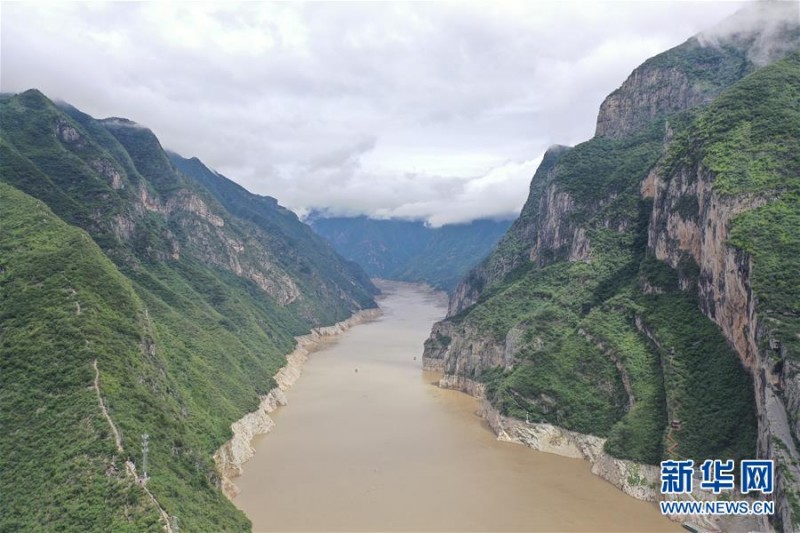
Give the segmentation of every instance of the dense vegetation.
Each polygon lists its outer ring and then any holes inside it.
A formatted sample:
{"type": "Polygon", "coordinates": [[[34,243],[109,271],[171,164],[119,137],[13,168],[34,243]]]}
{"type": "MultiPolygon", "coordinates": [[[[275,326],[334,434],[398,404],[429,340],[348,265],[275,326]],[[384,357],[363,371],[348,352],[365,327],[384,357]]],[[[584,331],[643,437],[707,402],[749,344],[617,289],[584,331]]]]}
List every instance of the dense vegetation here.
{"type": "Polygon", "coordinates": [[[0,100],[0,180],[30,194],[3,184],[0,243],[0,311],[3,323],[0,410],[4,432],[0,437],[2,530],[157,530],[163,527],[150,497],[126,475],[125,460],[132,460],[142,474],[141,434],[149,434],[148,488],[179,528],[190,531],[248,530],[248,520],[221,494],[212,454],[230,435],[230,423],[257,406],[259,397],[274,385],[272,377],[294,345],[293,336],[344,318],[357,309],[374,306],[371,296],[375,290],[359,267],[345,261],[290,213],[273,202],[255,202],[250,211],[226,209],[220,191],[177,170],[150,130],[121,119],[97,121],[71,107],[59,108],[35,90],[0,100]],[[100,374],[100,394],[122,438],[123,454],[118,453],[93,388],[95,358],[100,374]],[[264,220],[282,221],[267,227],[264,220]]]}
{"type": "MultiPolygon", "coordinates": [[[[605,450],[617,457],[652,463],[671,457],[704,458],[743,458],[755,453],[756,419],[752,379],[716,326],[702,314],[694,294],[699,266],[686,254],[675,270],[654,258],[646,246],[652,203],[642,199],[639,185],[652,170],[664,179],[705,169],[714,175],[713,188],[724,197],[756,198],[760,195],[769,201],[734,218],[730,241],[753,256],[753,286],[769,328],[797,355],[800,275],[795,259],[800,255],[800,207],[797,178],[800,174],[800,56],[796,54],[737,82],[705,110],[682,113],[655,121],[635,135],[620,139],[596,138],[570,149],[552,149],[531,184],[531,195],[522,214],[488,260],[464,283],[483,283],[478,302],[449,319],[456,327],[470,327],[503,343],[509,330],[522,330],[524,342],[513,367],[489,369],[474,377],[487,383],[490,400],[505,414],[553,423],[571,429],[608,437],[605,450]],[[533,235],[543,235],[541,199],[552,188],[568,193],[575,204],[559,218],[559,225],[584,228],[592,249],[588,261],[568,261],[568,248],[538,249],[532,263],[527,257],[533,235]],[[666,155],[662,138],[666,130],[674,138],[666,155]]],[[[693,194],[682,197],[672,209],[686,220],[697,220],[700,200],[693,194]]]]}
{"type": "Polygon", "coordinates": [[[369,274],[375,277],[414,282],[425,282],[437,288],[450,291],[468,270],[487,255],[510,225],[510,221],[477,220],[470,223],[446,225],[438,228],[427,227],[422,221],[379,220],[362,217],[320,218],[314,217],[311,222],[312,227],[332,244],[340,254],[362,265],[369,274]]]}
{"type": "MultiPolygon", "coordinates": [[[[589,262],[565,262],[563,250],[541,265],[525,263],[483,293],[478,303],[450,319],[492,334],[501,343],[511,328],[523,328],[525,343],[512,370],[490,370],[476,378],[486,382],[490,398],[504,414],[553,423],[569,429],[608,437],[606,449],[617,457],[655,464],[666,456],[665,438],[671,394],[681,397],[669,411],[673,418],[690,421],[691,429],[674,434],[678,446],[673,453],[698,459],[711,456],[742,457],[754,451],[755,429],[752,383],[739,361],[710,320],[704,317],[691,299],[679,291],[676,272],[646,254],[648,218],[653,203],[640,199],[638,185],[658,158],[650,132],[625,141],[592,140],[561,155],[549,180],[573,191],[581,200],[569,220],[585,223],[593,251],[589,262]],[[600,208],[593,190],[580,188],[581,176],[617,198],[600,208]],[[664,368],[661,362],[664,356],[656,344],[680,351],[680,363],[664,368]],[[654,300],[641,294],[640,285],[644,281],[671,294],[654,300]],[[618,166],[605,163],[609,145],[622,164],[618,166]],[[652,340],[634,325],[636,316],[645,323],[652,340]],[[622,365],[630,390],[626,392],[616,362],[622,365]],[[709,412],[714,413],[716,424],[705,424],[709,412]],[[727,379],[713,380],[709,372],[718,372],[727,379]],[[627,228],[624,232],[613,231],[607,226],[627,228]],[[680,322],[671,314],[668,310],[680,313],[680,322]]],[[[649,129],[663,131],[663,124],[649,129]]]]}
{"type": "Polygon", "coordinates": [[[43,204],[5,184],[0,184],[0,225],[3,231],[0,240],[0,321],[4,325],[0,343],[0,435],[0,492],[2,496],[1,531],[54,530],[159,531],[158,515],[139,486],[125,476],[124,458],[117,455],[108,425],[100,412],[92,384],[94,377],[92,361],[97,358],[104,386],[107,371],[112,365],[129,366],[140,358],[138,346],[144,331],[134,318],[142,316],[144,307],[131,286],[85,232],[64,223],[43,204]]]}

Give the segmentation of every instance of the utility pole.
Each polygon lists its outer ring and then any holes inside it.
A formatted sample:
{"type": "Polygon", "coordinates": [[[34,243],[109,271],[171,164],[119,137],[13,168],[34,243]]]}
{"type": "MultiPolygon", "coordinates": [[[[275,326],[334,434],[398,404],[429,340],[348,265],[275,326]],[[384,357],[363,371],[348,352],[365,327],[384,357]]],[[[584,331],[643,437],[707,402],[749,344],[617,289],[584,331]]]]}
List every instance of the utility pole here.
{"type": "Polygon", "coordinates": [[[142,441],[142,478],[145,482],[148,478],[147,470],[148,464],[149,440],[149,434],[145,433],[141,435],[142,441]]]}

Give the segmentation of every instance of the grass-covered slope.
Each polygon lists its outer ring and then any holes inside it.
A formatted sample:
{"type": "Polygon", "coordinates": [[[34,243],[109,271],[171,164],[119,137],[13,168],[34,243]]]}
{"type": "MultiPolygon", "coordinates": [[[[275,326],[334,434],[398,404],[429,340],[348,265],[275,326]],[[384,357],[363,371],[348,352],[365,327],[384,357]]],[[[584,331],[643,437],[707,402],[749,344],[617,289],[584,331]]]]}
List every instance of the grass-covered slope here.
{"type": "Polygon", "coordinates": [[[425,282],[437,288],[449,291],[453,289],[464,274],[478,262],[488,255],[494,246],[510,225],[509,221],[477,220],[470,223],[446,225],[438,228],[427,227],[422,221],[380,220],[361,217],[348,217],[314,218],[311,223],[314,230],[330,242],[339,253],[363,266],[370,275],[382,278],[414,282],[425,282]]]}
{"type": "MultiPolygon", "coordinates": [[[[142,473],[141,434],[149,434],[148,488],[168,515],[185,531],[231,531],[248,529],[248,520],[221,494],[212,455],[230,436],[230,423],[255,408],[294,344],[293,336],[344,318],[357,309],[375,306],[370,296],[374,289],[363,272],[323,246],[313,255],[317,240],[302,242],[311,232],[287,213],[285,225],[269,232],[242,213],[231,213],[202,183],[177,171],[151,131],[120,119],[97,121],[72,108],[59,108],[35,90],[0,99],[0,180],[29,194],[33,199],[4,185],[2,203],[2,350],[3,482],[2,499],[4,529],[15,530],[55,529],[63,518],[66,530],[160,529],[159,516],[147,495],[126,478],[124,460],[131,460],[142,473]],[[99,368],[101,396],[120,434],[123,453],[118,453],[92,387],[94,358],[99,368]],[[294,250],[291,260],[278,256],[294,250]]],[[[281,212],[277,206],[259,206],[254,213],[281,212]]]]}
{"type": "Polygon", "coordinates": [[[5,184],[0,184],[0,319],[0,427],[0,490],[2,494],[1,531],[160,530],[157,511],[143,492],[125,472],[124,457],[117,455],[109,425],[101,414],[93,383],[95,358],[101,373],[101,393],[107,400],[129,370],[140,365],[144,307],[130,283],[105,256],[86,233],[61,221],[44,204],[5,184]]]}

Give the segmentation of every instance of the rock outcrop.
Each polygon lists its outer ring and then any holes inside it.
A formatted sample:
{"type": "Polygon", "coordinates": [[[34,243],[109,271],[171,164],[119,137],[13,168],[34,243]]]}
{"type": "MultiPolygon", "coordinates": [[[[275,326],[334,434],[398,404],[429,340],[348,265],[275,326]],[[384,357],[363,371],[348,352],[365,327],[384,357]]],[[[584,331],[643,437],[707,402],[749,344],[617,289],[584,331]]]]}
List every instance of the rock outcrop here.
{"type": "Polygon", "coordinates": [[[448,308],[448,317],[454,316],[474,304],[483,292],[520,265],[529,261],[536,261],[542,264],[555,259],[552,255],[542,256],[542,250],[563,250],[562,246],[569,246],[569,252],[579,257],[588,256],[589,250],[587,237],[572,225],[569,218],[574,206],[571,196],[551,185],[558,160],[571,149],[561,145],[554,145],[547,150],[532,180],[529,195],[520,215],[489,257],[466,275],[453,292],[448,308]]]}
{"type": "MultiPolygon", "coordinates": [[[[640,131],[656,117],[670,114],[688,109],[710,102],[717,91],[710,91],[708,86],[693,82],[685,71],[671,66],[651,66],[649,62],[636,69],[620,88],[607,97],[601,105],[597,120],[596,135],[613,138],[621,138],[640,131]]],[[[691,43],[693,47],[699,45],[691,43]]]]}
{"type": "Polygon", "coordinates": [[[609,95],[601,105],[597,120],[595,136],[619,139],[637,133],[649,125],[654,119],[701,106],[710,102],[729,85],[755,69],[780,59],[800,46],[800,37],[796,25],[800,16],[796,2],[761,2],[739,12],[717,26],[690,39],[680,46],[651,58],[633,71],[620,88],[609,95]]]}
{"type": "Polygon", "coordinates": [[[788,527],[800,527],[792,517],[791,497],[797,490],[796,480],[800,480],[800,454],[795,443],[800,441],[800,429],[796,423],[800,396],[799,365],[772,339],[769,329],[758,312],[758,300],[752,289],[751,274],[753,270],[752,258],[746,253],[728,244],[731,221],[738,215],[761,206],[774,199],[774,194],[725,196],[714,191],[714,173],[702,168],[682,168],[657,183],[647,243],[657,258],[664,261],[681,273],[681,265],[689,259],[699,267],[697,277],[681,275],[679,281],[683,289],[697,291],[702,312],[715,322],[753,376],[759,429],[758,456],[776,460],[778,493],[777,503],[782,523],[788,527]],[[692,198],[690,210],[678,208],[692,198]]]}

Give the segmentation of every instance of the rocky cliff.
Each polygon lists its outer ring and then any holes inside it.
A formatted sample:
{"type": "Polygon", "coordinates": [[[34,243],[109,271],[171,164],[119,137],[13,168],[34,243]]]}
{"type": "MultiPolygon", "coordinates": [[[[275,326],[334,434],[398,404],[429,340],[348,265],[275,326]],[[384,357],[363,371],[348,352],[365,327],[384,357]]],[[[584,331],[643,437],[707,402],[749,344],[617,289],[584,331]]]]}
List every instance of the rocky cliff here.
{"type": "Polygon", "coordinates": [[[597,120],[596,135],[617,138],[628,136],[645,128],[652,120],[709,103],[727,87],[750,72],[783,57],[800,46],[800,36],[797,32],[798,9],[796,2],[763,2],[758,6],[741,11],[715,27],[691,38],[682,45],[649,60],[634,70],[621,87],[609,95],[601,105],[597,120]]]}
{"type": "MultiPolygon", "coordinates": [[[[575,147],[551,149],[533,178],[529,197],[521,214],[490,257],[464,278],[451,298],[448,318],[435,325],[425,347],[424,366],[444,372],[441,385],[486,397],[491,418],[511,427],[523,420],[606,440],[598,447],[612,460],[644,465],[675,457],[740,459],[754,456],[775,459],[779,469],[774,528],[800,529],[797,374],[800,279],[790,258],[798,251],[798,142],[800,135],[798,60],[800,21],[795,3],[761,6],[644,63],[601,105],[596,137],[575,147]]],[[[539,438],[514,438],[542,450],[539,438]]],[[[579,453],[590,460],[599,455],[579,453]]]]}
{"type": "Polygon", "coordinates": [[[532,252],[529,243],[537,237],[537,228],[549,225],[541,217],[550,217],[549,231],[567,232],[554,227],[552,221],[556,220],[561,221],[567,213],[549,212],[543,202],[554,199],[555,190],[551,186],[549,194],[542,193],[553,179],[553,172],[558,159],[568,151],[569,147],[557,145],[549,148],[544,155],[543,159],[532,180],[528,198],[519,218],[513,222],[508,232],[502,237],[492,253],[465,276],[457,286],[449,303],[448,316],[454,315],[473,304],[484,289],[502,279],[519,265],[527,262],[532,252]]]}
{"type": "MultiPolygon", "coordinates": [[[[797,285],[779,288],[796,304],[787,306],[769,300],[769,287],[754,290],[753,273],[760,268],[759,258],[732,244],[731,231],[735,231],[745,212],[757,217],[767,209],[779,206],[796,210],[796,201],[789,196],[796,187],[796,164],[778,159],[772,169],[774,184],[756,183],[753,171],[742,175],[718,162],[714,149],[746,150],[748,157],[756,159],[766,139],[752,130],[763,126],[779,127],[780,135],[797,136],[800,132],[797,68],[800,64],[800,56],[794,54],[785,64],[785,69],[771,71],[747,79],[715,102],[704,117],[721,114],[723,108],[736,109],[749,118],[747,143],[737,145],[728,144],[733,133],[728,124],[715,128],[701,119],[673,149],[673,154],[693,146],[697,154],[666,167],[657,182],[647,244],[656,258],[665,262],[678,272],[680,286],[697,292],[700,310],[717,325],[753,377],[759,429],[757,450],[760,456],[772,459],[780,466],[777,478],[782,523],[797,526],[797,499],[800,492],[800,457],[797,446],[800,439],[797,423],[800,388],[795,340],[781,332],[783,323],[796,321],[797,285]],[[794,102],[782,109],[771,99],[784,91],[794,95],[794,102]],[[686,275],[680,267],[689,261],[697,266],[696,272],[686,275]],[[759,92],[759,101],[747,100],[747,92],[759,92]],[[700,141],[700,131],[709,135],[700,141]]],[[[768,243],[750,240],[750,246],[766,247],[768,243]]],[[[776,229],[797,234],[797,227],[776,229]]]]}

